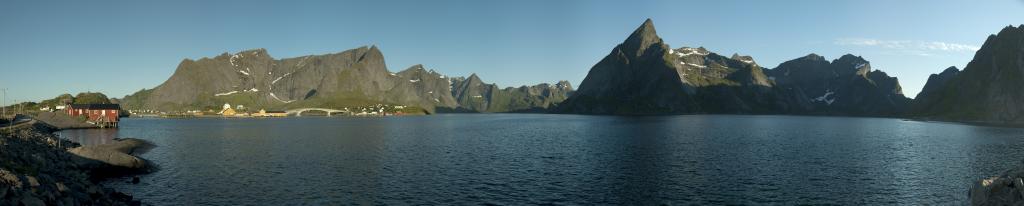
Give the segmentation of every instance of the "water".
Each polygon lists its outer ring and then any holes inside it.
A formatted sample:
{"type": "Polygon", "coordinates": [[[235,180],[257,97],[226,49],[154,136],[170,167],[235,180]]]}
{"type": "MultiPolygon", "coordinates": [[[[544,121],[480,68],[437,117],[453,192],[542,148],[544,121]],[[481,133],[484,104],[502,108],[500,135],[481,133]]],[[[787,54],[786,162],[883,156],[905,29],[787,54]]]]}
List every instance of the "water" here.
{"type": "Polygon", "coordinates": [[[142,176],[142,183],[133,186],[127,179],[113,179],[104,184],[156,205],[321,204],[334,205],[346,203],[385,204],[535,204],[546,203],[571,204],[842,204],[847,205],[908,204],[965,204],[968,186],[979,178],[997,174],[1024,159],[1024,129],[1003,128],[872,118],[710,115],[635,117],[519,114],[464,114],[392,118],[173,119],[124,119],[118,130],[74,130],[62,132],[62,136],[85,143],[102,143],[114,137],[132,137],[150,140],[160,146],[141,156],[161,165],[161,171],[142,176]]]}

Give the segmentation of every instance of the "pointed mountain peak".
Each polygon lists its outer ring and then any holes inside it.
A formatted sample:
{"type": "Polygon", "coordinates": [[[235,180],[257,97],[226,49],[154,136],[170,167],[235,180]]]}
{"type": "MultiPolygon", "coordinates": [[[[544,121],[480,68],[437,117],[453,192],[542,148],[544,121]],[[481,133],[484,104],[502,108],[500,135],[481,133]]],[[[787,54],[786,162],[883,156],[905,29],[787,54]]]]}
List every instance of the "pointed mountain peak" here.
{"type": "Polygon", "coordinates": [[[955,66],[951,66],[941,72],[939,75],[943,75],[959,73],[961,71],[955,66]]]}
{"type": "Polygon", "coordinates": [[[624,41],[622,45],[625,52],[632,52],[633,55],[642,55],[646,49],[650,47],[655,44],[661,44],[662,42],[661,38],[657,34],[651,19],[648,19],[639,27],[624,41]]]}
{"type": "Polygon", "coordinates": [[[653,22],[648,18],[645,22],[636,29],[634,31],[626,40],[627,42],[632,40],[635,41],[653,41],[658,38],[656,32],[653,22]]]}
{"type": "MultiPolygon", "coordinates": [[[[381,51],[375,45],[371,45],[359,58],[357,61],[365,61],[378,62],[383,63],[384,56],[383,55],[381,51]]],[[[368,47],[364,46],[359,49],[361,50],[368,47]]]]}
{"type": "Polygon", "coordinates": [[[371,45],[369,48],[369,52],[374,53],[381,53],[379,49],[376,45],[371,45]]]}
{"type": "Polygon", "coordinates": [[[258,48],[254,49],[249,49],[245,50],[235,53],[235,55],[240,56],[245,56],[249,57],[258,56],[262,56],[266,57],[268,53],[266,49],[264,48],[258,48]]]}
{"type": "Polygon", "coordinates": [[[641,26],[637,29],[638,31],[642,30],[646,31],[655,32],[654,29],[654,25],[652,19],[648,18],[641,24],[641,26]]]}
{"type": "Polygon", "coordinates": [[[467,81],[471,81],[482,82],[479,77],[475,73],[471,73],[471,74],[467,79],[467,81]]]}
{"type": "Polygon", "coordinates": [[[409,67],[404,70],[403,70],[399,73],[413,72],[419,70],[423,70],[423,68],[424,68],[422,64],[417,64],[409,67]]]}

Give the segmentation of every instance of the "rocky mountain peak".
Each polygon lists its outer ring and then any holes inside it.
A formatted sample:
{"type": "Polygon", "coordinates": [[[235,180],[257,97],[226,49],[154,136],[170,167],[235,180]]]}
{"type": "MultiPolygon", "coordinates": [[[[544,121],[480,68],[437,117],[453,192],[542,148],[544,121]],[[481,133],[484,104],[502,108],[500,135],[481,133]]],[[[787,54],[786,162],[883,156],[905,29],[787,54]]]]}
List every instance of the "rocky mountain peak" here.
{"type": "Polygon", "coordinates": [[[744,56],[737,54],[739,53],[735,53],[731,56],[730,60],[731,59],[739,61],[750,64],[756,64],[756,63],[751,56],[744,56]]]}
{"type": "Polygon", "coordinates": [[[415,65],[411,66],[406,70],[426,70],[424,66],[421,64],[417,64],[415,65]]]}
{"type": "Polygon", "coordinates": [[[1006,34],[1015,33],[1024,33],[1024,24],[1023,24],[1018,27],[1014,27],[1013,25],[1009,25],[1003,28],[996,36],[1005,36],[1006,34]]]}
{"type": "Polygon", "coordinates": [[[963,70],[948,68],[938,75],[932,75],[919,95],[913,114],[921,116],[960,121],[975,121],[993,123],[1024,123],[1024,110],[1015,103],[1024,101],[1024,91],[1021,84],[1024,80],[1024,49],[1024,24],[1020,27],[1007,26],[995,35],[990,35],[963,70]]]}
{"type": "Polygon", "coordinates": [[[949,67],[939,74],[940,76],[943,75],[950,74],[954,74],[960,72],[960,70],[955,66],[951,66],[949,67]]]}
{"type": "Polygon", "coordinates": [[[565,88],[571,90],[572,88],[571,84],[567,81],[565,80],[561,80],[555,84],[556,87],[561,88],[565,88]]]}
{"type": "Polygon", "coordinates": [[[621,49],[628,54],[634,56],[638,56],[643,55],[645,51],[653,45],[657,45],[662,43],[662,39],[658,36],[654,27],[652,19],[647,19],[644,23],[633,32],[621,45],[621,49]]]}
{"type": "Polygon", "coordinates": [[[846,54],[835,60],[831,63],[835,65],[840,69],[851,68],[859,75],[865,75],[871,71],[870,62],[864,59],[860,56],[856,56],[851,54],[846,54]]]}
{"type": "Polygon", "coordinates": [[[815,53],[811,53],[801,58],[800,59],[816,61],[827,61],[824,57],[819,55],[815,53]]]}
{"type": "Polygon", "coordinates": [[[471,73],[471,74],[467,79],[466,81],[471,82],[482,82],[482,81],[475,73],[471,73]]]}
{"type": "Polygon", "coordinates": [[[237,54],[250,54],[257,55],[264,54],[262,55],[268,54],[268,53],[267,49],[263,48],[255,48],[257,49],[252,49],[244,50],[240,52],[236,53],[237,54]]]}
{"type": "MultiPolygon", "coordinates": [[[[1020,55],[1023,53],[1019,48],[1024,42],[1024,24],[1019,27],[1008,26],[1002,29],[998,34],[989,36],[977,52],[974,59],[971,63],[973,63],[978,60],[983,60],[988,61],[988,58],[991,58],[998,53],[998,54],[1009,55],[1013,54],[1020,55]]],[[[969,66],[965,70],[971,67],[969,66]]]]}
{"type": "Polygon", "coordinates": [[[858,56],[851,54],[846,54],[842,56],[836,61],[845,62],[864,63],[868,62],[860,56],[858,56]]]}

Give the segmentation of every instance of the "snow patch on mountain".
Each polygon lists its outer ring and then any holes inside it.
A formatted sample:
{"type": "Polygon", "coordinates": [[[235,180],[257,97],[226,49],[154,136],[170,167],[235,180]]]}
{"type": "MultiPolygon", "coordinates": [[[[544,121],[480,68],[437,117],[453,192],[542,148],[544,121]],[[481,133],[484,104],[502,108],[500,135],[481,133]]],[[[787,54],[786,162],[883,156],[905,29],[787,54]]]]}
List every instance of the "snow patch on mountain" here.
{"type": "Polygon", "coordinates": [[[234,94],[239,92],[237,91],[229,91],[231,92],[219,93],[218,93],[213,96],[222,96],[234,94]]]}
{"type": "Polygon", "coordinates": [[[826,90],[826,93],[821,96],[817,97],[813,99],[812,100],[816,102],[824,102],[829,105],[831,105],[835,100],[834,96],[833,98],[834,92],[830,90],[826,90]]]}
{"type": "Polygon", "coordinates": [[[278,97],[273,93],[270,93],[270,96],[275,99],[283,103],[290,103],[296,101],[294,100],[283,100],[278,97]]]}
{"type": "Polygon", "coordinates": [[[706,66],[697,64],[683,62],[679,62],[681,63],[689,66],[700,68],[706,68],[706,66]]]}

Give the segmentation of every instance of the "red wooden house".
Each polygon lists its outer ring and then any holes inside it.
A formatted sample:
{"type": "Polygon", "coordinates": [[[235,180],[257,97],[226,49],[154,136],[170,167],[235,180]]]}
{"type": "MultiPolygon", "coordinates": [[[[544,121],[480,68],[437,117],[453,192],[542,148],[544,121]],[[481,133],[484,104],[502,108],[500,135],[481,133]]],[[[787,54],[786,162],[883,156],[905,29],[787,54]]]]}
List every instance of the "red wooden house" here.
{"type": "Polygon", "coordinates": [[[120,105],[116,104],[71,104],[66,107],[65,110],[69,116],[76,117],[81,116],[85,116],[86,120],[102,127],[116,127],[119,120],[120,105]]]}

